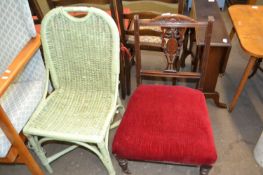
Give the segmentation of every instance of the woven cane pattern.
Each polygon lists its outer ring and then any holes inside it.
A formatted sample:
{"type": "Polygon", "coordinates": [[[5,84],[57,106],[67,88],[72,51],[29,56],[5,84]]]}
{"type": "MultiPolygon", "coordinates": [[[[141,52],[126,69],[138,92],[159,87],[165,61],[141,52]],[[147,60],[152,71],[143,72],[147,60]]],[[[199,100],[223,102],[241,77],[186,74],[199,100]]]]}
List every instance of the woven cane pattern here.
{"type": "MultiPolygon", "coordinates": [[[[40,51],[38,51],[30,61],[23,72],[16,79],[4,95],[0,98],[0,103],[18,133],[21,131],[30,116],[31,116],[42,97],[45,87],[45,70],[40,51]]],[[[12,62],[13,60],[30,39],[36,35],[31,14],[27,0],[0,0],[0,38],[1,36],[0,45],[1,50],[0,55],[0,73],[3,73],[12,62]]],[[[0,157],[5,157],[11,145],[0,127],[0,157]]]]}
{"type": "Polygon", "coordinates": [[[50,71],[55,90],[42,104],[40,108],[30,120],[24,129],[24,133],[32,135],[37,135],[66,140],[71,140],[89,142],[97,142],[102,141],[106,134],[115,111],[116,101],[115,96],[117,92],[118,62],[118,54],[113,54],[119,51],[118,39],[112,37],[115,31],[118,37],[117,29],[113,31],[104,15],[90,12],[86,17],[79,19],[69,16],[61,8],[46,17],[46,23],[42,27],[42,40],[44,44],[45,58],[46,64],[50,71]]]}
{"type": "MultiPolygon", "coordinates": [[[[140,42],[145,44],[149,44],[150,46],[150,44],[161,45],[162,41],[160,36],[152,36],[142,35],[144,36],[140,36],[140,42]]],[[[154,31],[162,33],[161,32],[161,28],[158,26],[140,26],[140,29],[143,30],[150,30],[154,31]]],[[[127,42],[133,44],[134,44],[135,40],[134,42],[134,35],[128,35],[127,38],[127,42]]],[[[131,30],[134,30],[134,23],[131,27],[131,30]]]]}
{"type": "MultiPolygon", "coordinates": [[[[145,43],[152,44],[161,45],[162,42],[161,37],[153,36],[140,36],[140,41],[141,43],[145,43]]],[[[134,40],[134,36],[130,35],[128,37],[128,41],[129,43],[133,43],[135,42],[134,40]]]]}

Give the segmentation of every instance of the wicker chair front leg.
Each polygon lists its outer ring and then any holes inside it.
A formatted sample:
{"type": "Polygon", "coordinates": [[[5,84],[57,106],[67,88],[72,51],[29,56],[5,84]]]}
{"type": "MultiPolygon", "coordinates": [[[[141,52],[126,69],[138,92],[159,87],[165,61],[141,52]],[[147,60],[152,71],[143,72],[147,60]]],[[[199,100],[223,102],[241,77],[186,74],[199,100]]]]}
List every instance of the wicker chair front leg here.
{"type": "Polygon", "coordinates": [[[37,155],[41,161],[41,162],[45,167],[50,174],[54,172],[53,171],[46,156],[45,152],[44,152],[42,147],[34,137],[30,135],[25,136],[28,138],[29,142],[32,147],[34,151],[37,155]]]}
{"type": "MultiPolygon", "coordinates": [[[[125,111],[125,109],[123,105],[122,104],[120,97],[118,96],[117,102],[116,113],[116,114],[119,113],[121,114],[122,117],[125,111]]],[[[116,121],[111,124],[110,129],[114,129],[114,128],[118,127],[121,121],[121,119],[120,119],[116,121]]]]}
{"type": "Polygon", "coordinates": [[[120,98],[118,95],[117,104],[117,111],[121,113],[122,117],[125,111],[125,108],[122,103],[120,98]]]}
{"type": "Polygon", "coordinates": [[[101,159],[109,174],[110,175],[116,175],[116,173],[113,167],[110,155],[108,150],[104,141],[100,143],[98,143],[98,147],[102,156],[101,159]]]}

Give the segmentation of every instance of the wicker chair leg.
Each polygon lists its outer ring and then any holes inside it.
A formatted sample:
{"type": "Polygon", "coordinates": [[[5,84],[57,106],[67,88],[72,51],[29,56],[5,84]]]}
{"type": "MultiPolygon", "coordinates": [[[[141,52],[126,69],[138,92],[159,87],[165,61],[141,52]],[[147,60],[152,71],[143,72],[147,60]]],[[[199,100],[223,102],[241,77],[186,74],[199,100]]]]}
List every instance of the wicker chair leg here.
{"type": "Polygon", "coordinates": [[[41,161],[41,162],[45,167],[49,173],[53,173],[53,171],[46,156],[44,151],[43,150],[43,149],[39,143],[32,137],[34,136],[29,136],[27,135],[28,140],[34,151],[37,155],[38,157],[41,161]]]}
{"type": "Polygon", "coordinates": [[[117,160],[119,164],[122,169],[122,171],[126,174],[131,174],[131,173],[128,167],[128,161],[125,159],[118,158],[115,154],[116,160],[117,160]]]}
{"type": "Polygon", "coordinates": [[[118,95],[117,103],[118,107],[119,105],[118,110],[123,117],[125,110],[125,109],[119,96],[118,95]]]}
{"type": "Polygon", "coordinates": [[[200,175],[208,175],[210,170],[211,170],[212,166],[208,165],[202,165],[200,168],[200,175]]]}
{"type": "Polygon", "coordinates": [[[98,143],[98,145],[100,152],[102,156],[101,158],[103,163],[107,170],[109,174],[110,175],[116,175],[115,171],[113,167],[109,152],[105,144],[105,142],[100,142],[102,143],[98,143]]]}

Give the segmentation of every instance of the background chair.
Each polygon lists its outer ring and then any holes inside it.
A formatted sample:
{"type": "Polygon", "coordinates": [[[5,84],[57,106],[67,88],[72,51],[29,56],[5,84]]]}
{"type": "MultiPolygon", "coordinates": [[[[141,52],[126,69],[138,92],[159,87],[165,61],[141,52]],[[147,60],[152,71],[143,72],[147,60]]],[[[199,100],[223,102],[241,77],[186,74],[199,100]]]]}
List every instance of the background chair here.
{"type": "Polygon", "coordinates": [[[1,38],[0,43],[1,50],[0,55],[0,71],[1,75],[0,84],[0,95],[1,99],[0,114],[0,163],[21,163],[26,164],[32,174],[43,174],[43,172],[34,160],[29,151],[24,144],[25,138],[21,131],[25,124],[36,108],[41,99],[45,96],[44,91],[47,85],[47,78],[45,74],[45,70],[39,49],[40,43],[40,37],[36,35],[32,18],[27,0],[16,1],[16,0],[0,1],[0,22],[2,26],[0,29],[0,34],[1,38]]]}
{"type": "Polygon", "coordinates": [[[112,18],[103,11],[95,8],[79,7],[60,7],[53,10],[46,15],[42,22],[41,36],[45,58],[46,66],[51,78],[55,90],[46,98],[42,100],[36,111],[23,130],[38,157],[49,172],[52,172],[50,163],[66,153],[71,151],[79,146],[82,146],[94,152],[100,159],[111,175],[115,174],[108,149],[108,136],[111,125],[116,112],[121,106],[118,93],[119,63],[119,35],[117,27],[112,18]],[[52,140],[71,143],[71,146],[47,158],[42,146],[52,140]],[[69,15],[77,12],[86,13],[86,16],[79,18],[69,15]]]}
{"type": "Polygon", "coordinates": [[[41,8],[38,3],[37,0],[30,0],[28,1],[29,3],[30,8],[35,24],[40,24],[44,16],[43,12],[42,12],[41,8]]]}
{"type": "Polygon", "coordinates": [[[37,0],[28,0],[30,8],[32,15],[33,21],[34,19],[35,28],[37,33],[40,34],[41,26],[41,22],[44,16],[44,15],[43,11],[42,11],[40,6],[37,0]]]}
{"type": "MultiPolygon", "coordinates": [[[[114,0],[116,5],[116,11],[118,15],[118,18],[120,26],[121,37],[121,41],[126,47],[130,49],[132,57],[134,54],[134,36],[133,38],[134,30],[133,19],[135,14],[138,14],[140,17],[140,19],[147,19],[155,17],[163,13],[177,13],[182,14],[183,12],[184,0],[170,0],[166,1],[162,0],[152,1],[130,1],[114,0]]],[[[140,33],[142,33],[141,39],[142,41],[141,45],[141,49],[147,50],[162,51],[160,46],[160,42],[161,42],[159,37],[162,31],[155,30],[157,29],[148,26],[144,26],[146,27],[140,28],[140,33]]],[[[129,95],[131,91],[130,72],[130,64],[129,59],[126,59],[125,67],[126,85],[126,93],[129,95]]]]}
{"type": "Polygon", "coordinates": [[[150,20],[140,20],[138,16],[135,16],[135,38],[136,68],[137,84],[140,85],[133,94],[129,102],[121,123],[114,138],[113,143],[112,150],[124,172],[129,173],[127,160],[147,161],[200,166],[200,175],[206,175],[217,158],[212,131],[204,95],[201,91],[203,86],[204,78],[206,71],[212,31],[213,17],[209,18],[208,24],[203,22],[198,22],[188,17],[181,15],[170,15],[166,16],[159,16],[150,20]],[[204,51],[202,57],[202,62],[197,72],[175,71],[173,68],[173,59],[182,51],[184,35],[188,28],[197,28],[207,26],[206,33],[204,51]],[[144,70],[141,64],[141,49],[140,26],[152,26],[161,28],[162,34],[160,38],[162,47],[167,58],[167,64],[164,70],[144,70]],[[141,85],[141,77],[157,77],[172,78],[188,80],[196,80],[198,90],[180,86],[154,85],[141,85]]]}

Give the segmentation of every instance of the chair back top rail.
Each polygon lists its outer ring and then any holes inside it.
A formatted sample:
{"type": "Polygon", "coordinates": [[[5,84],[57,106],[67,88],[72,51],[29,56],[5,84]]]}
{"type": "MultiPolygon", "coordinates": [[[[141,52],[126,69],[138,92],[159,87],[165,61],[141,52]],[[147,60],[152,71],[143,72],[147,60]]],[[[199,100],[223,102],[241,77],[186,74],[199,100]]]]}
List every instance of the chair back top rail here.
{"type": "Polygon", "coordinates": [[[68,6],[74,4],[80,4],[84,3],[95,4],[108,4],[112,1],[110,0],[48,0],[48,5],[49,3],[50,8],[54,8],[58,6],[68,6]]]}
{"type": "MultiPolygon", "coordinates": [[[[108,10],[109,9],[111,13],[111,15],[115,22],[117,23],[117,19],[116,17],[115,10],[113,2],[113,0],[47,0],[48,4],[50,9],[52,9],[56,7],[63,6],[70,6],[74,5],[83,4],[88,6],[89,5],[99,5],[95,8],[100,8],[104,10],[108,10]],[[105,9],[104,5],[107,5],[110,6],[105,9]],[[103,5],[103,7],[101,6],[100,5],[103,5]]],[[[83,14],[76,14],[76,16],[83,17],[83,14]]]]}
{"type": "Polygon", "coordinates": [[[203,26],[207,26],[208,22],[207,21],[201,22],[195,20],[187,16],[178,14],[173,14],[169,15],[166,15],[158,16],[152,19],[143,20],[139,20],[140,27],[141,26],[154,26],[165,27],[174,28],[172,27],[178,28],[182,27],[187,28],[194,28],[203,26]]]}

